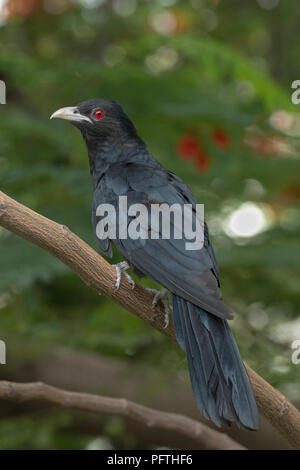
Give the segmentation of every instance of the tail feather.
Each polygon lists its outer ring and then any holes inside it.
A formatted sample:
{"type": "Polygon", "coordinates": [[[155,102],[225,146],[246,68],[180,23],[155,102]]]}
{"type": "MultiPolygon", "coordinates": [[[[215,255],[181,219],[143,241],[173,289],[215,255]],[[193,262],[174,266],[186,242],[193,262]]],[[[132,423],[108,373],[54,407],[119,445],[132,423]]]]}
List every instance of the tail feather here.
{"type": "Polygon", "coordinates": [[[259,428],[259,417],[257,407],[247,373],[227,321],[210,314],[191,303],[173,294],[174,326],[177,339],[181,347],[186,350],[192,386],[196,402],[204,416],[212,420],[217,426],[228,425],[234,421],[240,428],[255,429],[259,428]]]}

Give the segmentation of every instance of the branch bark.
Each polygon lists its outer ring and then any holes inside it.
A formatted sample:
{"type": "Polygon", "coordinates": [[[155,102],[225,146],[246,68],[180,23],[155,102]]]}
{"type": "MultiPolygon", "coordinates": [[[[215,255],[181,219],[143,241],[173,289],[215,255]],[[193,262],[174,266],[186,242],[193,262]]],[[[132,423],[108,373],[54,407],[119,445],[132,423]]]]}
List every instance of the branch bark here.
{"type": "Polygon", "coordinates": [[[185,416],[177,414],[164,412],[140,405],[125,399],[107,397],[85,393],[73,392],[60,389],[40,382],[28,383],[17,383],[4,381],[0,381],[0,399],[7,399],[19,401],[33,401],[42,400],[68,408],[78,409],[100,413],[118,415],[133,419],[149,427],[175,431],[191,438],[200,443],[205,449],[212,450],[245,450],[245,447],[236,442],[227,435],[223,433],[213,430],[204,424],[185,416]]]}
{"type": "MultiPolygon", "coordinates": [[[[115,290],[116,270],[88,245],[73,233],[65,226],[52,221],[17,202],[0,191],[0,225],[27,240],[39,246],[58,258],[77,274],[89,286],[104,294],[112,300],[136,315],[164,334],[175,340],[174,328],[171,321],[169,327],[164,329],[164,312],[159,305],[154,312],[151,306],[153,296],[139,285],[132,289],[124,275],[119,290],[115,290]]],[[[300,449],[300,413],[281,393],[276,390],[246,364],[248,373],[260,411],[287,440],[293,449],[300,449]]]]}

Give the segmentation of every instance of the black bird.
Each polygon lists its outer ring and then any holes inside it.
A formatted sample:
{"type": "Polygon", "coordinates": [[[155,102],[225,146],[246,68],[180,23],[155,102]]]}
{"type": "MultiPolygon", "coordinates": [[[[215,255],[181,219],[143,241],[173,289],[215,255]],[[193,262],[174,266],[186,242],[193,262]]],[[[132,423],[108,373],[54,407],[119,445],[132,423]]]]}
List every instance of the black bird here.
{"type": "MultiPolygon", "coordinates": [[[[118,229],[116,239],[97,240],[104,255],[112,257],[112,242],[127,261],[117,264],[117,288],[123,271],[130,278],[126,271],[130,267],[136,272],[151,278],[172,294],[175,332],[179,345],[186,351],[191,381],[196,402],[204,416],[210,419],[218,426],[236,423],[239,427],[254,430],[259,427],[259,415],[247,373],[227,321],[232,317],[232,312],[222,301],[218,268],[213,248],[209,239],[208,229],[205,223],[203,248],[196,250],[186,250],[184,236],[180,239],[129,239],[118,238],[118,229]]],[[[120,105],[113,101],[102,99],[93,99],[81,103],[74,107],[63,108],[55,112],[50,118],[60,118],[69,120],[80,130],[87,147],[94,190],[92,217],[95,232],[99,217],[95,214],[99,204],[110,203],[116,208],[118,222],[118,208],[119,196],[127,196],[129,204],[140,203],[149,207],[154,203],[181,204],[191,204],[195,208],[196,200],[188,186],[175,174],[167,170],[151,155],[142,139],[138,135],[135,127],[120,105]]],[[[163,296],[156,295],[154,304],[163,296]]]]}

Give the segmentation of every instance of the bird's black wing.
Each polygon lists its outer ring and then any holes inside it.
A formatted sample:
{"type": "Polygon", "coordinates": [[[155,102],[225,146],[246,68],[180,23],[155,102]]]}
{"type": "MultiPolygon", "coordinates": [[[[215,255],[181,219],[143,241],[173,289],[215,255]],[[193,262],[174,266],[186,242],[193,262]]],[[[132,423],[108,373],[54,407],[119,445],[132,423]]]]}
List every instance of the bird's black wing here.
{"type": "MultiPolygon", "coordinates": [[[[186,250],[186,244],[187,240],[184,236],[180,239],[176,239],[172,236],[168,239],[150,239],[150,226],[148,226],[149,238],[133,240],[129,238],[112,240],[117,248],[134,268],[151,278],[171,292],[221,318],[232,318],[232,312],[222,301],[219,285],[219,278],[217,265],[206,226],[204,232],[205,237],[203,248],[195,250],[186,250]]],[[[95,190],[93,212],[94,226],[96,226],[98,218],[95,214],[95,209],[100,202],[111,203],[117,210],[117,223],[119,219],[118,208],[119,196],[127,196],[128,206],[137,203],[144,204],[150,209],[151,204],[190,204],[195,205],[196,201],[190,189],[177,176],[161,167],[153,167],[143,164],[129,162],[112,165],[103,177],[95,190]]],[[[109,253],[110,248],[108,240],[99,242],[104,252],[109,253]]],[[[132,221],[128,217],[128,222],[132,221]]]]}

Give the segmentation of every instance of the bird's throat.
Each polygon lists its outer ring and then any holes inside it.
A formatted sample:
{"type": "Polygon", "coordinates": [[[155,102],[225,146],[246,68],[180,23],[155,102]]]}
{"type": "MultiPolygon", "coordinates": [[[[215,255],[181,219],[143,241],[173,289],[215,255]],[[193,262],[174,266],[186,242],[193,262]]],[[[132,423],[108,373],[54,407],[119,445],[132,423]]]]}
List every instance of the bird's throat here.
{"type": "Polygon", "coordinates": [[[120,135],[117,139],[114,137],[106,137],[105,139],[94,136],[87,135],[83,135],[87,147],[91,174],[93,179],[94,187],[96,186],[99,179],[99,176],[104,174],[110,166],[118,162],[129,162],[140,158],[145,154],[147,154],[147,150],[145,144],[140,138],[134,139],[123,138],[120,135]]]}

